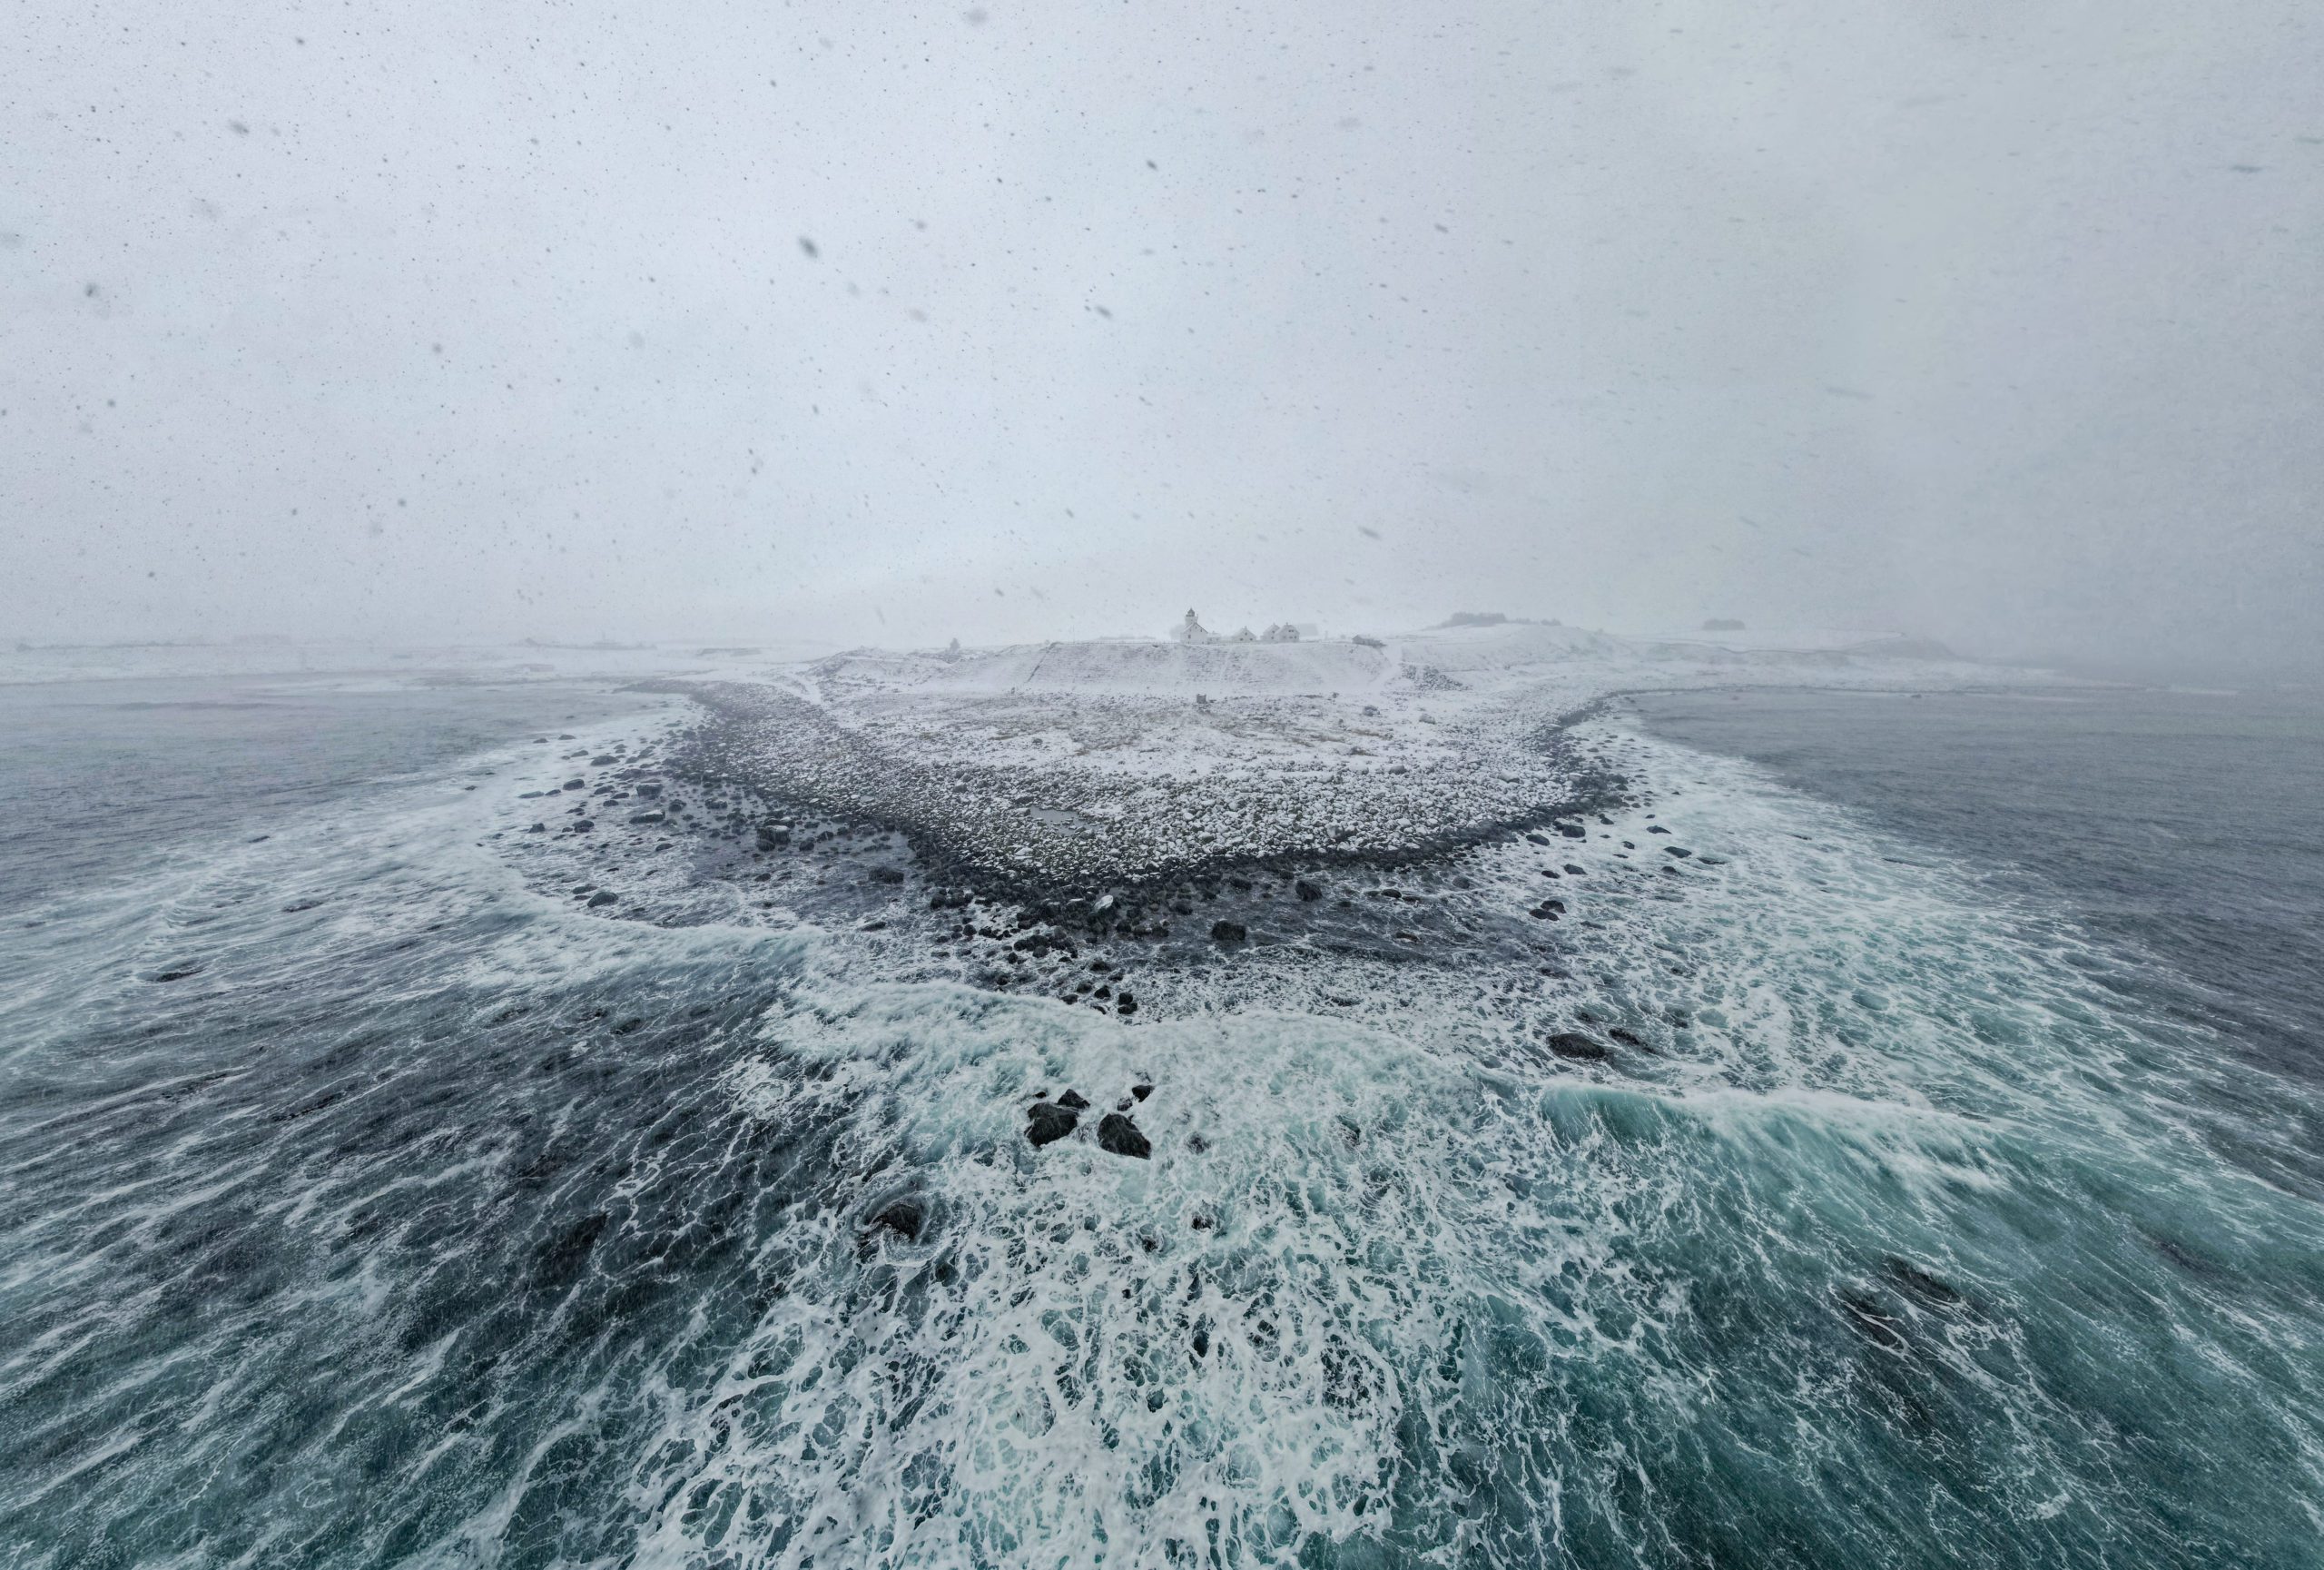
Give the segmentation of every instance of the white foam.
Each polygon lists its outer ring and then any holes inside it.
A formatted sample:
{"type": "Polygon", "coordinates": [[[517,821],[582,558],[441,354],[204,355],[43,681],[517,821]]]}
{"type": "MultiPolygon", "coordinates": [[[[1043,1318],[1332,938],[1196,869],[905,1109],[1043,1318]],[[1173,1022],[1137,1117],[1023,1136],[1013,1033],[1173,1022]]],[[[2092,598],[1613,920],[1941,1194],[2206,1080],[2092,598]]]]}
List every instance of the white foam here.
{"type": "MultiPolygon", "coordinates": [[[[648,1376],[660,1426],[635,1447],[624,1499],[645,1565],[692,1565],[722,1555],[764,1565],[1296,1563],[1307,1540],[1365,1540],[1390,1562],[1538,1563],[1574,1522],[1645,1561],[1672,1556],[1619,1500],[1638,1463],[1575,1427],[1582,1401],[1625,1403],[1610,1425],[1628,1443],[1717,1433],[1734,1393],[1702,1358],[1703,1296],[1720,1286],[1816,1294],[1880,1254],[1947,1247],[2055,1158],[2210,1201],[2221,1229],[2264,1232],[2280,1215],[2239,1195],[2252,1181],[2208,1158],[2175,1075],[2154,1064],[2146,1026],[2088,982],[2072,933],[1990,896],[1973,872],[1888,839],[1748,768],[1603,726],[1599,739],[1635,759],[1655,798],[1545,856],[1587,861],[1588,876],[1561,883],[1571,985],[1450,965],[1392,965],[1292,949],[1149,983],[1142,1022],[943,982],[897,982],[886,935],[773,931],[727,890],[687,891],[681,857],[621,869],[689,913],[683,926],[606,919],[550,891],[554,868],[596,869],[603,847],[525,844],[513,785],[539,748],[494,755],[490,789],[421,781],[177,867],[152,924],[193,922],[227,898],[327,897],[297,918],[377,939],[497,903],[517,916],[443,976],[482,989],[635,974],[715,957],[798,978],[726,1082],[741,1113],[773,1127],[836,1130],[830,1173],[754,1238],[786,1285],[712,1382],[648,1376]],[[1648,1031],[1660,1049],[1576,1066],[1540,1049],[1547,1029],[1648,1031]],[[1074,1138],[1035,1152],[1022,1137],[1027,1103],[1071,1086],[1097,1103],[1074,1138]],[[1131,1112],[1155,1146],[1148,1162],[1105,1155],[1088,1137],[1099,1114],[1147,1082],[1131,1112]],[[918,1241],[868,1225],[883,1205],[908,1196],[928,1210],[918,1241]],[[1659,872],[1666,840],[1696,852],[1679,874],[1659,872]],[[1319,991],[1362,997],[1347,1011],[1315,1004],[1319,991]]],[[[2027,1356],[1999,1312],[1926,1354],[2024,1427],[2023,1476],[1995,1479],[1992,1508],[2041,1517],[2069,1473],[2035,1379],[1997,1383],[1974,1336],[2027,1356]]],[[[558,1438],[588,1432],[601,1392],[579,1391],[501,1491],[421,1558],[489,1559],[558,1438]]],[[[1804,1433],[1851,1395],[1832,1368],[1797,1356],[1781,1390],[1804,1433]]],[[[1476,901],[1540,894],[1537,847],[1476,852],[1476,901]]],[[[224,973],[271,929],[251,921],[212,959],[224,973]]],[[[2038,1203],[2087,1221],[2089,1199],[2063,1182],[2038,1203]]],[[[2256,1366],[2206,1347],[2221,1378],[2257,1379],[2256,1366]]],[[[2253,1319],[2244,1333],[2298,1350],[2293,1330],[2253,1319]]],[[[119,890],[88,921],[131,923],[119,890]]],[[[377,1286],[355,1281],[353,1309],[376,1313],[377,1286]]]]}

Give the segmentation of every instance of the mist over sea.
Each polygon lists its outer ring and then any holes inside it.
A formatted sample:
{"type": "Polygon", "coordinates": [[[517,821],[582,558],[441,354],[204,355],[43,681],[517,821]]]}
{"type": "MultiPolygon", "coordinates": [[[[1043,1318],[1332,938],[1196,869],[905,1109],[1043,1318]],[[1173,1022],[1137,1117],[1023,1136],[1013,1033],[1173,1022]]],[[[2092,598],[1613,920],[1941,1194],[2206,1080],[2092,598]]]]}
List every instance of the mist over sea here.
{"type": "MultiPolygon", "coordinates": [[[[1044,997],[908,978],[803,888],[786,922],[709,881],[552,882],[517,854],[537,804],[577,762],[689,723],[680,700],[589,685],[266,678],[0,686],[0,1561],[25,1566],[171,1565],[2314,1565],[2324,1534],[2324,713],[2311,697],[2157,693],[1662,695],[1589,723],[1635,751],[1659,818],[1711,871],[1649,879],[1565,876],[1562,986],[1638,1049],[1569,1061],[1424,987],[1374,989],[1358,1012],[1214,986],[1212,1006],[1128,1019],[1044,997]],[[1071,1085],[1105,1108],[1139,1084],[1150,1161],[1025,1142],[1024,1105],[1071,1085]]],[[[1468,992],[1487,1001],[1509,978],[1480,963],[1468,992]]]]}

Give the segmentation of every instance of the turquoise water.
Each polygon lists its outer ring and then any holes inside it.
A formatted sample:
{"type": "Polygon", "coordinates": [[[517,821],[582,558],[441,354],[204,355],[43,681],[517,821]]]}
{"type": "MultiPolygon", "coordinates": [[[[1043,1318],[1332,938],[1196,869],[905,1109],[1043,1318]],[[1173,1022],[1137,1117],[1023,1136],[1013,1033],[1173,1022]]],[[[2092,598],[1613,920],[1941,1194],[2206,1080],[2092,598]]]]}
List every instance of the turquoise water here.
{"type": "MultiPolygon", "coordinates": [[[[0,696],[44,740],[37,780],[12,763],[5,810],[40,833],[110,792],[68,878],[11,873],[0,1002],[0,1555],[15,1565],[2312,1565],[2324,1535],[2324,1178],[2299,999],[2244,998],[2277,1034],[2246,1040],[2227,977],[2181,975],[2171,947],[2091,922],[2069,880],[1935,834],[1909,812],[1668,738],[1634,741],[1672,837],[1718,865],[1665,876],[1569,878],[1560,990],[1496,1006],[1509,976],[1420,971],[1360,1017],[1313,1015],[1222,984],[1218,1008],[1132,1023],[1040,1000],[896,979],[850,932],[752,927],[681,899],[613,921],[527,879],[493,832],[522,826],[540,726],[596,745],[648,723],[611,696],[312,694],[294,724],[269,706],[60,713],[0,696]],[[1070,1083],[1103,1103],[1144,1081],[1150,1163],[1019,1137],[1030,1093],[1070,1083]],[[1641,1042],[1600,1063],[1560,1061],[1540,1039],[1581,1010],[1641,1042]],[[866,1224],[898,1198],[924,1207],[915,1240],[866,1224]],[[214,789],[200,759],[224,747],[240,761],[214,789]]],[[[1945,736],[1858,749],[1797,722],[1868,773],[1925,773],[1945,736]]],[[[2224,777],[2299,766],[2211,736],[2182,752],[2224,777]]],[[[2044,721],[2009,736],[2038,755],[2044,721]]]]}

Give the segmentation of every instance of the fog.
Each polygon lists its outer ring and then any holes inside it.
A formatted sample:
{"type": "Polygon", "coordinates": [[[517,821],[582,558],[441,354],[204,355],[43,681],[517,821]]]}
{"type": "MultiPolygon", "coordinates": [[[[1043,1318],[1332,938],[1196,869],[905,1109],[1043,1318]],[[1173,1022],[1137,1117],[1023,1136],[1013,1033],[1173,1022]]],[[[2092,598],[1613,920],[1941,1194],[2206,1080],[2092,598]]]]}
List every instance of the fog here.
{"type": "Polygon", "coordinates": [[[1386,630],[1476,608],[1652,632],[1703,620],[1906,631],[1989,656],[2313,676],[2324,663],[2324,11],[2297,3],[1539,5],[1031,4],[292,6],[32,2],[13,7],[0,65],[0,636],[24,640],[298,636],[982,641],[1162,631],[1192,604],[1214,628],[1287,619],[1386,630]]]}

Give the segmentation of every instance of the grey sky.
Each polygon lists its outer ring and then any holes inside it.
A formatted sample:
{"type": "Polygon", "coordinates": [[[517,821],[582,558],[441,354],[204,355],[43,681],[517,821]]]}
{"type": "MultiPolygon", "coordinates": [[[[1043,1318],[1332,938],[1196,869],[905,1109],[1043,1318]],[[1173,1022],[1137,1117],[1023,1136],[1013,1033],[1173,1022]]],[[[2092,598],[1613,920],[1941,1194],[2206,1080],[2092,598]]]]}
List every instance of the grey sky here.
{"type": "Polygon", "coordinates": [[[1908,628],[1989,652],[2319,666],[2324,630],[2324,11],[2296,3],[1541,5],[1027,4],[308,6],[31,3],[12,6],[0,82],[0,635],[34,638],[250,632],[969,639],[1163,629],[1191,602],[1216,626],[1286,617],[1384,628],[1476,607],[1648,630],[1706,617],[1908,628]]]}

